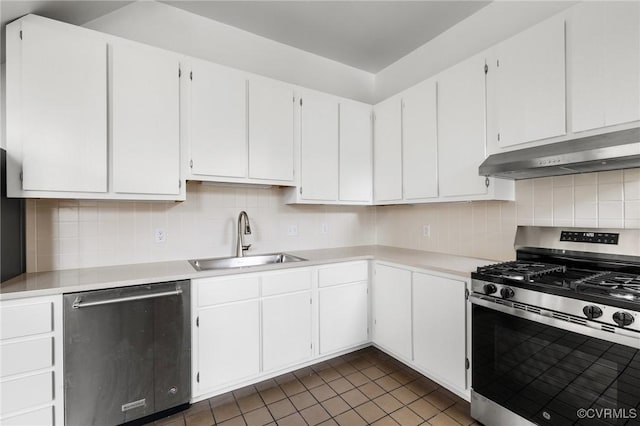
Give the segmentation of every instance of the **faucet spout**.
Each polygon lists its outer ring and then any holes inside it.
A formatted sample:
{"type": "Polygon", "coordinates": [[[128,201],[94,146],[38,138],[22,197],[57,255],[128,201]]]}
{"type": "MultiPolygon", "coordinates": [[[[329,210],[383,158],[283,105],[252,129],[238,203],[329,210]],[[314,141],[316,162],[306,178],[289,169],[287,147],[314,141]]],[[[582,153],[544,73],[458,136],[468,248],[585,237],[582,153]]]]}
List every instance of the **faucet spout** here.
{"type": "Polygon", "coordinates": [[[236,254],[236,257],[244,257],[244,252],[249,249],[251,245],[245,245],[243,235],[251,235],[251,229],[248,216],[245,211],[241,211],[238,217],[237,228],[236,254]],[[244,228],[243,225],[243,218],[244,220],[244,228]]]}

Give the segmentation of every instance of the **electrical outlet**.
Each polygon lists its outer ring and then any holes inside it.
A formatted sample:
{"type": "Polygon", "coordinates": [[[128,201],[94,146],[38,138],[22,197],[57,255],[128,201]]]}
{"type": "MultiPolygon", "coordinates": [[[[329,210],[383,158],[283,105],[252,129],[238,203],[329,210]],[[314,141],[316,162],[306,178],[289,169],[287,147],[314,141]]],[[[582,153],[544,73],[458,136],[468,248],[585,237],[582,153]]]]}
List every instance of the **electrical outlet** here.
{"type": "Polygon", "coordinates": [[[287,228],[287,235],[290,236],[297,236],[298,234],[298,229],[297,225],[289,225],[287,228]]]}
{"type": "Polygon", "coordinates": [[[328,234],[329,230],[328,224],[324,223],[322,223],[321,226],[321,233],[324,234],[328,234]]]}
{"type": "Polygon", "coordinates": [[[166,232],[165,230],[161,228],[157,228],[154,232],[154,238],[156,243],[162,243],[166,242],[167,237],[166,232]]]}
{"type": "Polygon", "coordinates": [[[430,224],[425,224],[427,225],[423,225],[423,237],[431,238],[431,233],[430,224]]]}

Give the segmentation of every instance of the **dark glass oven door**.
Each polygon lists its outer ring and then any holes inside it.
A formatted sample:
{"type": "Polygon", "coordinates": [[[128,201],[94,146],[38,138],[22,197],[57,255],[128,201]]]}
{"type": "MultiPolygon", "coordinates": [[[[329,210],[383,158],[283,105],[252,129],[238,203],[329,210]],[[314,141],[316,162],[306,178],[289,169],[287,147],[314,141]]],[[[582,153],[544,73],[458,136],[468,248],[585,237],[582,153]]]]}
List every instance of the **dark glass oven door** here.
{"type": "Polygon", "coordinates": [[[472,308],[472,390],[528,420],[536,424],[555,425],[590,424],[640,425],[640,340],[630,338],[622,344],[605,340],[602,335],[610,333],[579,325],[552,318],[506,306],[490,307],[491,302],[480,300],[483,306],[474,301],[472,308]]]}

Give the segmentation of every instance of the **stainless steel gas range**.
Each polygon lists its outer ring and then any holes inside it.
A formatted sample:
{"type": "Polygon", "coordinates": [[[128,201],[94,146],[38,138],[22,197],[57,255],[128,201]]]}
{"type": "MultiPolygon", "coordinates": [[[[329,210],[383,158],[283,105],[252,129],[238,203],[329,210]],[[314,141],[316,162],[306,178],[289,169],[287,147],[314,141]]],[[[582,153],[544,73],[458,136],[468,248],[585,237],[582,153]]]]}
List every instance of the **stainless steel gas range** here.
{"type": "Polygon", "coordinates": [[[472,276],[472,388],[471,415],[486,426],[545,425],[619,425],[640,426],[640,230],[622,229],[588,229],[541,227],[518,227],[515,245],[518,260],[479,268],[472,276]]]}

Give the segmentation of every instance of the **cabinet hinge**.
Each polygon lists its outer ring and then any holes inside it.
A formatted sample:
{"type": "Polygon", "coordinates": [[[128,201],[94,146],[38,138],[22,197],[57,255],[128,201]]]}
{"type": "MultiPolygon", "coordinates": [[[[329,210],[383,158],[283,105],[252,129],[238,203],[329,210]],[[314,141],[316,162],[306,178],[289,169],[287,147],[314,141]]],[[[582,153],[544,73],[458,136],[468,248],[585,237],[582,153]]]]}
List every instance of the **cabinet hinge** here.
{"type": "Polygon", "coordinates": [[[178,185],[180,189],[182,185],[180,184],[182,183],[180,179],[179,181],[179,185],[178,185]]]}
{"type": "Polygon", "coordinates": [[[367,336],[369,336],[370,332],[370,330],[368,326],[367,328],[367,336]]]}
{"type": "Polygon", "coordinates": [[[199,315],[196,319],[196,327],[199,327],[199,315]]]}
{"type": "Polygon", "coordinates": [[[469,296],[470,294],[468,289],[465,289],[465,300],[468,300],[469,298],[469,296]]]}
{"type": "Polygon", "coordinates": [[[193,161],[191,158],[190,163],[190,168],[193,168],[193,161]]]}
{"type": "Polygon", "coordinates": [[[312,298],[310,298],[310,304],[312,304],[312,298]]]}
{"type": "Polygon", "coordinates": [[[500,133],[498,133],[497,136],[497,141],[501,141],[500,140],[501,136],[500,138],[500,133]]]}
{"type": "Polygon", "coordinates": [[[199,384],[200,380],[200,373],[198,372],[196,378],[196,380],[199,384]]]}
{"type": "Polygon", "coordinates": [[[500,65],[499,58],[496,62],[496,66],[499,67],[500,65]]]}
{"type": "Polygon", "coordinates": [[[295,99],[296,101],[295,96],[292,97],[292,101],[295,105],[295,99]]]}
{"type": "Polygon", "coordinates": [[[299,189],[299,193],[302,194],[303,193],[303,189],[301,186],[299,189]]]}
{"type": "Polygon", "coordinates": [[[303,104],[303,100],[304,99],[300,98],[300,106],[304,105],[303,104]]]}
{"type": "Polygon", "coordinates": [[[468,358],[465,358],[465,368],[467,371],[470,367],[470,362],[468,358]]]}
{"type": "Polygon", "coordinates": [[[310,344],[310,348],[312,351],[313,347],[313,345],[311,342],[310,344]]]}
{"type": "Polygon", "coordinates": [[[181,68],[179,67],[178,73],[178,77],[181,78],[181,68]]]}
{"type": "Polygon", "coordinates": [[[23,37],[23,32],[21,29],[19,32],[19,37],[22,41],[23,37]]]}
{"type": "Polygon", "coordinates": [[[485,179],[485,185],[488,189],[490,185],[490,180],[488,176],[486,176],[485,179]]]}
{"type": "Polygon", "coordinates": [[[193,73],[194,72],[190,71],[190,80],[193,80],[193,73]]]}
{"type": "Polygon", "coordinates": [[[23,180],[23,173],[24,172],[20,171],[19,176],[20,181],[22,182],[23,180]]]}
{"type": "Polygon", "coordinates": [[[486,63],[484,66],[484,73],[487,74],[488,72],[488,66],[486,63]]]}

